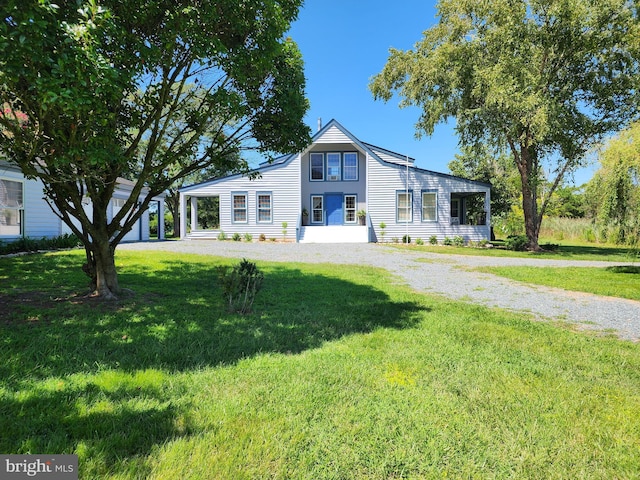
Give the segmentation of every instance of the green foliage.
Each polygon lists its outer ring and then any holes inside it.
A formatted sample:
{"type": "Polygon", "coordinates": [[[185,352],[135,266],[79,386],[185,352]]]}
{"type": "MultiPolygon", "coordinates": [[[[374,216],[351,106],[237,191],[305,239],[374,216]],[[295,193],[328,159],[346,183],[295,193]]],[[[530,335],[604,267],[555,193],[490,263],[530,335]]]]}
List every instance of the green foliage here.
{"type": "Polygon", "coordinates": [[[444,238],[443,245],[448,246],[453,246],[453,240],[447,236],[444,238]]]}
{"type": "MultiPolygon", "coordinates": [[[[40,178],[47,197],[85,246],[97,293],[110,299],[119,290],[112,252],[157,195],[195,175],[216,172],[249,173],[249,165],[238,153],[250,148],[268,156],[301,151],[309,142],[309,129],[302,120],[308,108],[302,57],[295,43],[285,36],[301,5],[301,0],[276,0],[236,2],[205,0],[198,2],[159,2],[152,0],[118,0],[63,2],[9,0],[3,3],[0,32],[0,130],[0,150],[30,178],[40,178]],[[107,206],[119,177],[134,181],[130,199],[112,219],[107,213],[107,206]],[[82,203],[88,195],[93,204],[93,217],[86,216],[82,203]]],[[[170,207],[176,220],[175,201],[170,207]]]]}
{"type": "Polygon", "coordinates": [[[424,245],[424,241],[420,238],[417,238],[416,241],[416,245],[424,245]]]}
{"type": "Polygon", "coordinates": [[[640,123],[636,123],[608,142],[605,149],[601,152],[600,159],[601,166],[587,187],[587,191],[596,221],[597,228],[602,236],[612,243],[633,245],[640,241],[640,123]]]}
{"type": "Polygon", "coordinates": [[[438,239],[436,235],[431,235],[429,239],[429,243],[432,245],[437,245],[438,243],[438,239]]]}
{"type": "Polygon", "coordinates": [[[239,263],[233,267],[223,266],[217,266],[218,282],[221,288],[223,297],[227,303],[229,311],[243,314],[250,313],[257,293],[262,287],[264,279],[264,275],[253,262],[244,259],[239,263]]]}
{"type": "Polygon", "coordinates": [[[223,241],[227,240],[227,236],[223,230],[222,230],[218,233],[217,238],[219,241],[223,241]]]}
{"type": "Polygon", "coordinates": [[[245,233],[244,236],[245,241],[248,242],[252,242],[253,238],[253,236],[249,233],[245,233]]]}
{"type": "Polygon", "coordinates": [[[384,70],[373,78],[370,88],[375,98],[387,101],[399,94],[402,107],[416,106],[423,110],[416,124],[417,134],[432,134],[436,125],[454,118],[462,146],[485,144],[497,152],[509,151],[520,175],[520,189],[529,248],[536,249],[545,203],[538,207],[538,198],[545,161],[557,175],[551,182],[550,194],[560,185],[565,174],[582,165],[586,153],[591,145],[638,117],[637,93],[640,89],[640,28],[634,3],[626,0],[553,0],[542,2],[535,0],[452,1],[442,0],[437,4],[439,23],[424,32],[424,37],[413,50],[403,51],[392,49],[384,70]]]}
{"type": "Polygon", "coordinates": [[[402,238],[402,243],[405,244],[410,244],[411,242],[411,238],[410,236],[405,234],[402,238]]]}
{"type": "Polygon", "coordinates": [[[461,247],[465,245],[465,242],[463,237],[458,235],[456,237],[455,235],[452,241],[452,242],[454,246],[461,247]]]}
{"type": "Polygon", "coordinates": [[[0,241],[0,255],[24,252],[32,252],[44,250],[51,250],[73,248],[80,246],[80,240],[73,234],[64,234],[57,237],[36,239],[25,237],[19,239],[15,241],[5,243],[0,241]]]}
{"type": "Polygon", "coordinates": [[[505,242],[505,246],[508,250],[519,251],[523,251],[527,249],[528,242],[528,238],[523,235],[510,235],[505,242]]]}
{"type": "Polygon", "coordinates": [[[287,235],[287,231],[288,223],[286,222],[282,222],[282,233],[285,240],[287,235]]]}
{"type": "Polygon", "coordinates": [[[232,236],[232,240],[237,242],[241,241],[242,237],[238,232],[235,232],[232,236]]]}

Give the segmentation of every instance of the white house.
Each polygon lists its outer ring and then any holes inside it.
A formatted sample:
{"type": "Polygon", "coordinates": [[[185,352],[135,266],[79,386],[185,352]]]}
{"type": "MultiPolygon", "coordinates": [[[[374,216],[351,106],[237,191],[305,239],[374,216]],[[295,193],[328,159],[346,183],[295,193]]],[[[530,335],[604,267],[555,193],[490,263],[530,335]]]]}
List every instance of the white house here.
{"type": "Polygon", "coordinates": [[[413,241],[419,238],[426,242],[434,235],[441,243],[445,238],[462,237],[466,242],[490,239],[490,184],[417,168],[412,159],[359,140],[333,119],[317,132],[306,150],[262,164],[255,171],[260,177],[253,180],[245,176],[237,175],[214,179],[180,189],[182,238],[216,238],[222,230],[228,237],[235,233],[298,241],[335,243],[403,240],[403,235],[409,235],[413,241]],[[218,197],[220,228],[201,230],[198,223],[198,198],[218,197]],[[358,215],[367,212],[361,220],[358,215]]]}
{"type": "MultiPolygon", "coordinates": [[[[8,242],[23,237],[37,238],[50,237],[56,237],[71,232],[70,228],[56,215],[52,211],[48,204],[44,199],[44,192],[42,183],[38,180],[26,179],[18,168],[0,160],[0,241],[8,242]]],[[[119,179],[114,195],[108,208],[108,217],[110,221],[129,197],[134,183],[124,179],[119,179]]],[[[125,236],[124,241],[144,241],[149,240],[149,213],[147,209],[136,223],[131,231],[125,236]]],[[[153,198],[157,204],[158,218],[164,219],[164,194],[153,198]]],[[[158,227],[160,240],[164,238],[164,222],[160,220],[158,227]]],[[[87,199],[84,211],[91,212],[91,202],[87,199]]]]}

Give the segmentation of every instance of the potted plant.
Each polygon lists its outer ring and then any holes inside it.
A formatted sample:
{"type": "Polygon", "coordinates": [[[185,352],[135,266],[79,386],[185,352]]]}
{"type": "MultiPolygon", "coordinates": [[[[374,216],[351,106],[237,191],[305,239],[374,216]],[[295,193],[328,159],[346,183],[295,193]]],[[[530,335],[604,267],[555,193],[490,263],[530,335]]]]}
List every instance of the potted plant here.
{"type": "Polygon", "coordinates": [[[366,216],[367,214],[365,210],[360,210],[357,212],[357,216],[359,220],[360,225],[366,225],[366,216]]]}

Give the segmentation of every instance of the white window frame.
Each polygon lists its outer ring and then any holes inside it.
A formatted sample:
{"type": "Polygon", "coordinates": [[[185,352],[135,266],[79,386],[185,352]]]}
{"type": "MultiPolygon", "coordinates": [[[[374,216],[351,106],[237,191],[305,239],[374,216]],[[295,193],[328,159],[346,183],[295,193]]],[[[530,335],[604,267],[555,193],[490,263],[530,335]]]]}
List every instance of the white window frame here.
{"type": "Polygon", "coordinates": [[[311,152],[309,162],[309,177],[310,181],[325,181],[325,158],[324,153],[311,152]],[[320,168],[320,172],[323,178],[313,178],[314,169],[313,165],[314,157],[317,161],[319,159],[321,163],[320,168]]]}
{"type": "MultiPolygon", "coordinates": [[[[18,237],[24,235],[24,215],[25,193],[25,182],[19,179],[3,177],[0,181],[5,182],[12,182],[20,185],[20,195],[21,197],[17,205],[10,205],[8,201],[8,193],[6,199],[7,203],[5,204],[0,203],[0,214],[5,218],[0,218],[0,237],[18,237]],[[17,232],[13,233],[6,232],[2,232],[2,226],[4,223],[5,227],[17,227],[17,232]],[[18,224],[6,224],[7,219],[12,219],[15,217],[18,224]]],[[[4,194],[0,198],[0,202],[4,201],[4,194]]],[[[6,189],[8,185],[4,185],[0,188],[6,189]]]]}
{"type": "Polygon", "coordinates": [[[342,181],[342,160],[340,152],[327,152],[326,155],[326,177],[325,177],[327,181],[342,181]],[[336,165],[331,165],[332,161],[336,161],[336,165]],[[337,173],[335,170],[337,167],[337,173]]]}
{"type": "Polygon", "coordinates": [[[311,214],[310,223],[315,224],[324,224],[324,195],[311,195],[311,214]],[[315,208],[314,201],[315,198],[320,199],[320,204],[319,208],[315,208]],[[316,220],[316,213],[319,213],[320,220],[316,220]]]}
{"type": "Polygon", "coordinates": [[[231,192],[231,220],[233,224],[244,224],[248,223],[248,192],[231,192]],[[245,203],[243,208],[236,208],[235,199],[237,197],[244,197],[244,201],[245,203]],[[244,212],[244,220],[236,220],[236,213],[241,213],[239,212],[244,212]]]}
{"type": "Polygon", "coordinates": [[[421,210],[422,222],[435,223],[438,221],[438,207],[438,199],[437,190],[433,189],[429,189],[427,190],[422,190],[421,195],[421,210]],[[429,205],[428,208],[433,210],[433,217],[431,218],[427,215],[425,215],[425,210],[426,206],[425,201],[425,196],[432,196],[434,200],[433,202],[433,206],[429,205]]]}
{"type": "Polygon", "coordinates": [[[272,192],[263,191],[261,192],[256,192],[256,223],[269,224],[273,223],[273,196],[272,192]],[[260,201],[261,197],[266,197],[269,199],[269,203],[268,207],[262,207],[260,201]],[[261,219],[261,213],[268,213],[268,220],[261,219]]]}
{"type": "Polygon", "coordinates": [[[396,223],[403,224],[409,223],[413,223],[413,190],[397,190],[396,193],[396,223]],[[404,207],[400,207],[400,196],[408,195],[408,206],[404,207]],[[400,219],[400,209],[402,208],[407,215],[408,213],[408,219],[400,219]]]}
{"type": "Polygon", "coordinates": [[[350,224],[357,223],[358,219],[357,218],[357,195],[353,194],[345,194],[343,199],[344,207],[344,223],[348,223],[350,224]],[[348,198],[353,198],[353,207],[348,207],[348,198]],[[352,219],[349,218],[350,214],[352,214],[352,219]]]}
{"type": "Polygon", "coordinates": [[[359,157],[357,152],[344,152],[343,157],[343,181],[358,181],[359,175],[359,157]],[[355,158],[355,165],[347,166],[347,158],[353,155],[355,158]],[[353,170],[354,175],[352,176],[346,173],[353,170]]]}

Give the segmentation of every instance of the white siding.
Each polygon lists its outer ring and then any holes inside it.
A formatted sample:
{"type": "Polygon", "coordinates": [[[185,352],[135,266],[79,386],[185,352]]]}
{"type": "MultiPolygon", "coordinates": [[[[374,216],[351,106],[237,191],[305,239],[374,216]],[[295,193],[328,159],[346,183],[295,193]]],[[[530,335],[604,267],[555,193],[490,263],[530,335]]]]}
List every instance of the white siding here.
{"type": "Polygon", "coordinates": [[[487,225],[450,225],[450,200],[452,192],[485,192],[489,196],[489,187],[444,175],[438,175],[409,168],[408,181],[408,188],[413,194],[413,216],[408,225],[404,222],[398,222],[396,216],[396,192],[407,190],[407,167],[386,164],[370,158],[368,182],[369,213],[377,240],[388,242],[395,238],[401,241],[407,230],[413,242],[419,237],[426,243],[432,235],[436,235],[440,243],[447,237],[461,236],[467,241],[477,241],[489,238],[491,228],[487,225]],[[422,204],[421,194],[423,190],[435,190],[437,194],[437,222],[423,222],[421,210],[422,204]],[[384,239],[381,235],[380,223],[386,223],[384,239]]]}
{"type": "MultiPolygon", "coordinates": [[[[300,190],[300,156],[298,155],[289,162],[281,165],[275,165],[262,169],[260,178],[253,180],[239,176],[222,179],[186,189],[183,193],[188,197],[219,197],[220,221],[220,228],[229,238],[235,233],[243,234],[250,233],[257,241],[259,235],[263,234],[268,238],[283,239],[283,222],[287,222],[287,240],[296,240],[296,226],[301,213],[300,190]],[[231,201],[232,193],[247,192],[247,214],[248,218],[246,223],[232,223],[232,206],[231,201]],[[270,192],[272,196],[272,223],[257,223],[257,192],[270,192]]],[[[208,233],[215,238],[219,231],[208,233]]]]}
{"type": "Polygon", "coordinates": [[[335,125],[331,127],[319,137],[314,140],[314,144],[331,143],[351,143],[351,139],[342,131],[335,125]]]}
{"type": "Polygon", "coordinates": [[[61,235],[61,221],[53,212],[44,199],[43,187],[41,181],[25,179],[21,172],[4,164],[0,165],[0,177],[12,180],[23,182],[24,212],[24,235],[32,238],[53,237],[61,235]]]}

